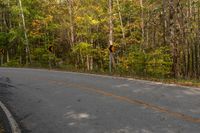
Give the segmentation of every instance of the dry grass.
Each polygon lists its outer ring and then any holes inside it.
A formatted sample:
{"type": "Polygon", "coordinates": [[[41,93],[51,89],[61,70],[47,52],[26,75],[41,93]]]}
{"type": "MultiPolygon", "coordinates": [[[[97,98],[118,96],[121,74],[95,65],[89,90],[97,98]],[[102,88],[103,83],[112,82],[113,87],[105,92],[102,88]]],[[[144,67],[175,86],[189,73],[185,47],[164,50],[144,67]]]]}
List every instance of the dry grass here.
{"type": "MultiPolygon", "coordinates": [[[[55,68],[51,70],[63,71],[78,72],[94,74],[107,75],[120,77],[124,77],[136,79],[152,81],[165,83],[170,84],[174,84],[184,86],[195,87],[200,88],[200,80],[196,80],[194,79],[195,80],[190,79],[192,80],[181,79],[165,78],[156,77],[146,76],[130,75],[132,76],[125,74],[121,74],[105,72],[84,71],[82,70],[71,68],[73,69],[63,68],[55,68]]],[[[40,68],[34,67],[25,67],[23,68],[29,68],[42,69],[46,69],[48,68],[44,68],[38,67],[40,68]]]]}
{"type": "Polygon", "coordinates": [[[86,73],[94,74],[107,75],[119,77],[131,78],[136,79],[143,80],[152,81],[165,83],[170,84],[174,84],[184,86],[195,87],[200,88],[200,80],[196,80],[194,79],[195,80],[190,79],[192,80],[188,79],[189,80],[185,79],[180,79],[166,78],[162,78],[156,77],[158,78],[147,76],[142,76],[134,75],[130,76],[125,74],[118,74],[114,73],[110,74],[109,72],[96,72],[84,71],[76,70],[60,69],[54,69],[52,70],[63,71],[79,72],[86,73]]]}

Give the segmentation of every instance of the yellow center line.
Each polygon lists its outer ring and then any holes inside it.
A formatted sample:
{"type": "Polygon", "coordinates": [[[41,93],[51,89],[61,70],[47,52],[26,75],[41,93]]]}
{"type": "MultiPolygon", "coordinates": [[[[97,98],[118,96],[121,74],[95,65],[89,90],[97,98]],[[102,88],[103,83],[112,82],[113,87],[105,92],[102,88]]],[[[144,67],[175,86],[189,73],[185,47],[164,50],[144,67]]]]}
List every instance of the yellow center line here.
{"type": "Polygon", "coordinates": [[[131,99],[127,97],[122,96],[114,94],[114,93],[107,92],[102,90],[103,89],[96,88],[89,86],[71,83],[70,81],[70,83],[54,80],[53,80],[42,78],[44,81],[44,79],[49,81],[51,83],[59,85],[63,85],[67,87],[75,87],[76,89],[83,90],[96,93],[105,96],[110,97],[116,99],[120,101],[126,102],[132,104],[134,104],[145,107],[145,108],[153,110],[159,112],[167,114],[178,119],[179,119],[194,123],[200,123],[200,118],[196,118],[189,115],[184,114],[179,112],[175,112],[168,109],[154,104],[148,103],[144,101],[132,98],[131,99]]]}
{"type": "Polygon", "coordinates": [[[165,113],[176,118],[177,118],[187,121],[195,123],[200,123],[200,118],[195,118],[191,116],[178,112],[175,112],[165,108],[161,107],[157,105],[151,104],[141,100],[131,98],[131,99],[127,97],[121,96],[115,94],[100,90],[100,89],[91,88],[82,86],[75,85],[76,87],[80,87],[77,89],[81,89],[94,92],[108,97],[111,97],[118,100],[126,102],[132,104],[137,104],[137,105],[145,107],[149,109],[163,113],[165,113]]]}

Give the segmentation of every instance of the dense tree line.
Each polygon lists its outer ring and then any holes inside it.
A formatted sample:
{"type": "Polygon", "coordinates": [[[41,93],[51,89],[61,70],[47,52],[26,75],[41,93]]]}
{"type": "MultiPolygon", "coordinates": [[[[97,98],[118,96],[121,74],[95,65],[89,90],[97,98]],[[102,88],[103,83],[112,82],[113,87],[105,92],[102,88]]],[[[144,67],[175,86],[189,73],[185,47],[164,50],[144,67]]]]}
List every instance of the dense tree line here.
{"type": "Polygon", "coordinates": [[[142,75],[182,78],[200,78],[200,2],[197,0],[0,0],[0,47],[5,49],[5,53],[1,55],[1,65],[6,66],[22,66],[27,65],[41,67],[50,67],[73,68],[90,71],[108,72],[110,67],[110,71],[123,74],[142,75]],[[108,48],[112,44],[116,50],[112,53],[109,52],[108,48]],[[49,46],[53,46],[53,52],[48,51],[49,46]]]}

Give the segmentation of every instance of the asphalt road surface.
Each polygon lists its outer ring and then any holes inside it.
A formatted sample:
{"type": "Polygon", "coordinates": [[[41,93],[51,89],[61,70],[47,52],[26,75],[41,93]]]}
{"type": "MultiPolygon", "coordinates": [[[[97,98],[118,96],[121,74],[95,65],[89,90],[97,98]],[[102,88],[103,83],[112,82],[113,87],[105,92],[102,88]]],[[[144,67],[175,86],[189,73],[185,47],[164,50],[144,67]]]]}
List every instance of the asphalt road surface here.
{"type": "Polygon", "coordinates": [[[22,128],[22,132],[27,133],[31,132],[32,133],[200,133],[200,89],[166,85],[145,81],[126,79],[122,79],[113,77],[92,75],[43,70],[23,69],[16,69],[0,68],[0,99],[10,110],[22,128]]]}

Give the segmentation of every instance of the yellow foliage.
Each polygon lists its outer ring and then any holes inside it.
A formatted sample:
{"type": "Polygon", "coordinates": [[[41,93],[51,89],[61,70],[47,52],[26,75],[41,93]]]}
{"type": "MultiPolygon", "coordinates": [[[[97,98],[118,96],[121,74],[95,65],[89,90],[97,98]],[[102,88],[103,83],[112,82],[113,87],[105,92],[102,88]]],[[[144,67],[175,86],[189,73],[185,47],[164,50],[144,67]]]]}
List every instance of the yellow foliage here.
{"type": "Polygon", "coordinates": [[[39,20],[33,20],[32,25],[35,29],[35,27],[40,27],[41,23],[41,21],[39,20]]]}
{"type": "Polygon", "coordinates": [[[88,17],[88,18],[90,22],[91,25],[95,25],[99,24],[99,21],[94,19],[95,18],[93,18],[89,16],[88,17]]]}
{"type": "Polygon", "coordinates": [[[53,18],[53,16],[49,15],[44,19],[44,23],[46,24],[50,22],[52,22],[53,18]]]}
{"type": "Polygon", "coordinates": [[[79,22],[83,21],[84,20],[83,17],[78,16],[77,18],[76,16],[76,21],[79,22]]]}

